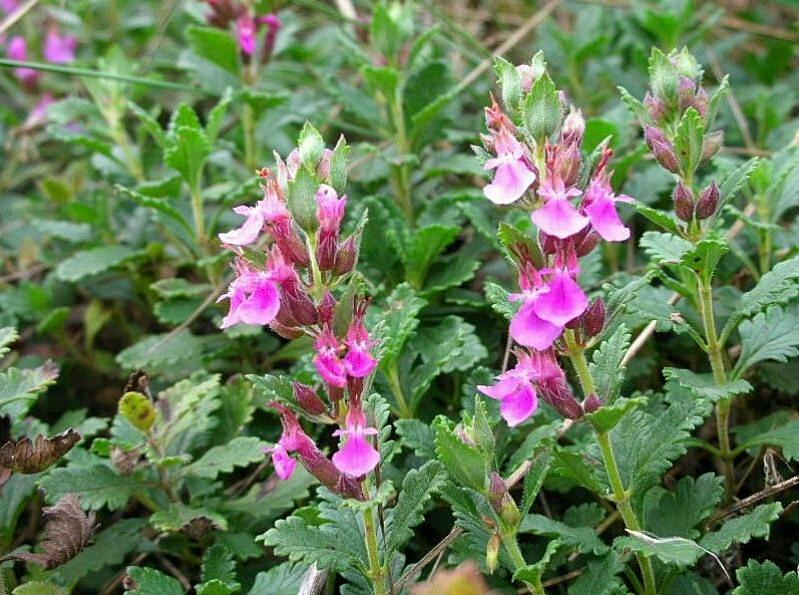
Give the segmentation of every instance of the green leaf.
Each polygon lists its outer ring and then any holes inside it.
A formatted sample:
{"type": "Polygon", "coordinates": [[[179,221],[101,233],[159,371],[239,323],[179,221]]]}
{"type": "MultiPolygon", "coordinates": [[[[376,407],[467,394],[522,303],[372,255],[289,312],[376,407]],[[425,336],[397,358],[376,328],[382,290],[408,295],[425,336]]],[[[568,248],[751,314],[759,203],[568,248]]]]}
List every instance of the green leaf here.
{"type": "Polygon", "coordinates": [[[523,99],[522,118],[528,133],[540,143],[551,135],[560,127],[562,118],[560,99],[556,88],[548,73],[544,72],[533,84],[530,93],[523,99]]]}
{"type": "Polygon", "coordinates": [[[771,306],[784,304],[799,295],[799,255],[777,264],[770,271],[763,275],[755,287],[743,295],[738,307],[725,326],[723,335],[727,337],[742,319],[762,311],[771,306]]]}
{"type": "Polygon", "coordinates": [[[199,358],[202,352],[202,345],[200,339],[184,329],[173,335],[169,334],[148,336],[117,354],[116,361],[125,369],[129,370],[146,369],[151,373],[171,371],[173,375],[178,364],[183,368],[179,372],[184,376],[187,370],[196,369],[200,364],[199,358]]]}
{"type": "Polygon", "coordinates": [[[522,97],[521,78],[516,66],[501,57],[497,57],[494,61],[494,69],[498,77],[498,83],[500,84],[502,93],[502,105],[512,114],[519,110],[519,103],[522,97]]]}
{"type": "Polygon", "coordinates": [[[347,143],[342,134],[333,150],[330,162],[330,168],[329,181],[331,186],[340,194],[344,193],[347,181],[347,169],[351,148],[347,143]]]}
{"type": "Polygon", "coordinates": [[[595,493],[605,493],[605,488],[599,478],[599,463],[591,461],[582,450],[567,450],[563,447],[558,447],[554,452],[554,459],[550,474],[569,479],[595,493]]]}
{"type": "Polygon", "coordinates": [[[160,213],[176,223],[186,232],[189,237],[193,237],[194,233],[194,229],[179,210],[173,204],[173,202],[165,198],[147,196],[139,192],[125,187],[121,185],[115,185],[114,189],[142,206],[152,209],[160,213]]]}
{"type": "Polygon", "coordinates": [[[228,584],[218,579],[213,579],[213,580],[199,584],[195,588],[197,595],[231,595],[240,590],[240,583],[228,584]]]}
{"type": "Polygon", "coordinates": [[[529,564],[515,571],[513,577],[513,581],[522,581],[533,584],[539,584],[543,575],[560,545],[559,541],[556,539],[547,543],[546,550],[538,561],[532,564],[529,564]]]}
{"type": "Polygon", "coordinates": [[[598,560],[590,561],[586,570],[569,588],[568,595],[612,595],[621,584],[617,576],[624,568],[618,556],[612,551],[598,560]]]}
{"type": "Polygon", "coordinates": [[[666,537],[677,536],[696,540],[701,533],[695,528],[712,513],[723,495],[723,478],[711,473],[705,473],[696,479],[689,477],[681,478],[672,492],[660,486],[655,486],[646,493],[643,506],[644,527],[656,535],[666,537]]]}
{"type": "Polygon", "coordinates": [[[201,458],[184,468],[186,474],[212,479],[216,478],[218,474],[231,472],[234,468],[247,466],[253,463],[262,461],[264,457],[264,449],[268,444],[255,437],[237,437],[225,445],[217,446],[205,452],[201,458]]]}
{"type": "Polygon", "coordinates": [[[531,258],[536,268],[544,268],[544,258],[538,243],[534,241],[529,232],[526,233],[517,227],[504,222],[500,222],[496,234],[503,248],[505,255],[511,262],[517,266],[521,265],[524,259],[531,258]]]}
{"type": "Polygon", "coordinates": [[[160,532],[176,532],[180,531],[188,525],[192,521],[198,519],[204,519],[210,521],[213,525],[215,529],[223,531],[227,530],[228,524],[227,519],[222,515],[212,510],[201,507],[194,507],[186,505],[182,503],[173,503],[166,507],[154,513],[150,516],[150,524],[160,532]]]}
{"type": "Polygon", "coordinates": [[[46,390],[50,385],[54,383],[58,375],[58,370],[49,364],[35,369],[26,369],[10,368],[5,372],[0,372],[0,413],[2,413],[3,407],[17,401],[27,401],[26,411],[29,406],[33,404],[38,394],[46,390]]]}
{"type": "Polygon", "coordinates": [[[206,161],[211,152],[211,141],[198,123],[194,126],[179,125],[170,138],[170,142],[164,151],[164,162],[180,173],[183,178],[193,191],[199,191],[202,171],[206,161]]]}
{"type": "Polygon", "coordinates": [[[725,522],[719,530],[704,535],[699,543],[705,548],[715,553],[721,553],[727,550],[735,543],[747,543],[754,537],[768,539],[770,532],[770,524],[778,519],[783,509],[782,504],[778,502],[763,504],[758,506],[748,513],[725,522]]]}
{"type": "Polygon", "coordinates": [[[229,86],[223,95],[214,107],[210,111],[208,115],[205,130],[211,146],[215,142],[221,129],[230,104],[232,102],[233,92],[229,86]]]}
{"type": "Polygon", "coordinates": [[[19,335],[16,329],[12,327],[4,327],[0,329],[0,357],[6,356],[4,355],[11,350],[7,347],[19,339],[19,335]]]}
{"type": "Polygon", "coordinates": [[[799,420],[793,420],[785,424],[756,435],[748,437],[742,447],[746,448],[750,448],[754,446],[767,445],[776,446],[781,448],[785,458],[789,460],[799,460],[799,420]]]}
{"type": "Polygon", "coordinates": [[[373,89],[383,95],[384,99],[388,102],[395,102],[396,93],[400,80],[400,73],[396,69],[389,67],[381,67],[370,65],[365,65],[359,70],[367,84],[373,89]]]}
{"type": "Polygon", "coordinates": [[[117,245],[111,245],[94,248],[78,252],[60,263],[55,270],[56,275],[61,281],[76,282],[89,276],[98,274],[122,264],[138,255],[139,251],[129,246],[117,245]]]}
{"type": "Polygon", "coordinates": [[[597,394],[605,404],[611,405],[617,398],[626,373],[626,367],[621,364],[630,344],[630,334],[625,325],[621,324],[610,337],[605,340],[592,352],[590,370],[595,381],[597,394]]]}
{"type": "Polygon", "coordinates": [[[693,392],[696,396],[714,403],[720,399],[740,394],[746,394],[754,390],[748,381],[741,379],[733,380],[722,386],[719,386],[711,373],[695,373],[690,370],[667,367],[662,370],[665,378],[676,382],[693,392]]]}
{"type": "Polygon", "coordinates": [[[236,580],[236,564],[234,560],[233,555],[229,549],[220,543],[215,543],[204,552],[202,564],[202,582],[208,582],[214,580],[218,580],[227,585],[237,585],[236,580]]]}
{"type": "Polygon", "coordinates": [[[418,469],[412,469],[406,474],[395,506],[388,512],[386,529],[387,533],[386,547],[388,551],[399,551],[401,547],[413,538],[413,527],[423,522],[424,509],[427,504],[444,479],[441,464],[434,460],[426,463],[418,469]]]}
{"type": "Polygon", "coordinates": [[[417,289],[422,289],[428,271],[436,259],[458,236],[461,231],[460,227],[433,224],[415,231],[413,238],[409,243],[406,250],[401,256],[406,270],[406,280],[417,289]]]}
{"type": "Polygon", "coordinates": [[[655,264],[673,264],[680,263],[685,255],[693,250],[693,245],[689,242],[678,236],[670,233],[647,231],[643,235],[639,243],[640,246],[655,264]]]}
{"type": "Polygon", "coordinates": [[[394,428],[401,438],[401,443],[404,448],[411,449],[415,455],[421,458],[430,460],[435,458],[435,453],[434,432],[428,424],[415,419],[399,419],[394,422],[394,428]]]}
{"type": "Polygon", "coordinates": [[[420,298],[406,282],[395,288],[386,300],[386,306],[383,311],[376,315],[376,320],[384,326],[383,335],[385,339],[381,345],[381,369],[387,369],[394,364],[406,342],[415,331],[419,323],[417,316],[426,303],[425,299],[420,298]]]}
{"type": "Polygon", "coordinates": [[[284,563],[273,567],[264,572],[260,572],[256,575],[254,585],[247,595],[297,595],[299,589],[307,570],[303,565],[299,564],[284,563]]]}
{"type": "Polygon", "coordinates": [[[695,245],[693,249],[683,255],[680,261],[680,264],[697,272],[708,284],[712,278],[716,267],[721,259],[729,250],[729,244],[726,239],[719,237],[707,237],[695,245]]]}
{"type": "Polygon", "coordinates": [[[484,283],[484,291],[488,302],[493,310],[505,318],[510,321],[516,313],[520,305],[509,300],[509,292],[496,283],[490,282],[484,283]]]}
{"type": "Polygon", "coordinates": [[[299,225],[305,232],[310,234],[314,233],[318,226],[316,215],[317,206],[316,195],[319,185],[313,173],[305,167],[301,167],[297,172],[293,180],[288,183],[288,191],[287,202],[289,209],[299,225]]]}
{"type": "Polygon", "coordinates": [[[725,177],[720,186],[720,198],[716,213],[720,213],[724,205],[741,190],[748,181],[750,176],[760,160],[756,156],[739,166],[725,177]]]}
{"type": "Polygon", "coordinates": [[[103,464],[94,464],[90,466],[59,468],[53,469],[40,481],[40,485],[45,492],[48,502],[54,503],[68,493],[73,492],[80,494],[83,505],[91,510],[97,510],[104,507],[114,510],[123,508],[127,502],[141,487],[139,480],[132,476],[119,475],[109,467],[103,464]]]}
{"type": "Polygon", "coordinates": [[[213,63],[234,74],[238,74],[240,69],[239,62],[239,49],[235,40],[227,30],[213,27],[204,27],[192,25],[187,28],[186,32],[190,47],[201,57],[213,63]]]}
{"type": "Polygon", "coordinates": [[[661,210],[652,208],[638,201],[634,201],[634,206],[637,212],[666,231],[678,236],[680,232],[680,224],[678,220],[669,213],[661,210]]]}
{"type": "Polygon", "coordinates": [[[689,107],[683,114],[677,127],[674,142],[674,148],[681,166],[681,170],[684,176],[690,177],[700,164],[703,150],[704,124],[702,118],[695,108],[689,107]]]}
{"type": "Polygon", "coordinates": [[[740,586],[733,591],[733,595],[792,595],[799,592],[799,577],[796,571],[783,574],[781,569],[774,563],[767,560],[761,563],[755,560],[749,560],[747,566],[736,571],[736,575],[740,586]]]}
{"type": "MultiPolygon", "coordinates": [[[[454,83],[450,67],[446,62],[438,60],[424,62],[419,68],[413,70],[407,78],[402,90],[404,111],[407,120],[413,121],[414,117],[438,102],[440,99],[449,97],[454,83]]],[[[433,132],[428,127],[427,133],[433,132]]],[[[430,114],[434,117],[439,114],[430,114]]]]}
{"type": "Polygon", "coordinates": [[[757,363],[769,360],[783,362],[799,355],[799,304],[793,304],[784,309],[775,307],[757,315],[752,319],[741,322],[739,329],[742,347],[740,356],[734,370],[733,374],[737,379],[757,363]]]}
{"type": "Polygon", "coordinates": [[[126,595],[184,595],[184,591],[177,579],[162,573],[154,569],[145,567],[129,566],[126,572],[133,585],[132,590],[125,590],[126,595]]]}
{"type": "Polygon", "coordinates": [[[315,170],[324,152],[325,146],[324,140],[319,132],[306,120],[300,133],[298,141],[298,149],[301,159],[302,164],[311,171],[315,170]]]}
{"type": "Polygon", "coordinates": [[[442,416],[438,416],[433,423],[435,438],[436,452],[439,459],[444,465],[449,473],[459,484],[481,492],[485,489],[487,473],[484,459],[479,450],[464,443],[454,432],[448,420],[442,416]]]}
{"type": "Polygon", "coordinates": [[[614,539],[614,548],[622,550],[629,550],[635,553],[656,557],[665,563],[680,566],[692,566],[705,553],[698,544],[687,539],[679,537],[670,537],[662,538],[628,530],[629,536],[621,537],[614,539]]]}
{"type": "Polygon", "coordinates": [[[11,593],[11,595],[67,595],[66,591],[60,587],[52,583],[40,581],[31,581],[16,587],[11,593]]]}
{"type": "Polygon", "coordinates": [[[609,431],[619,424],[624,417],[637,408],[647,403],[647,397],[633,397],[631,398],[621,398],[608,405],[604,405],[594,412],[585,415],[585,417],[599,433],[605,433],[609,431]]]}
{"type": "Polygon", "coordinates": [[[600,556],[608,550],[608,546],[604,544],[593,527],[572,527],[564,523],[539,514],[528,514],[523,519],[519,530],[520,532],[557,538],[563,546],[574,548],[581,553],[587,554],[592,553],[600,556]]]}

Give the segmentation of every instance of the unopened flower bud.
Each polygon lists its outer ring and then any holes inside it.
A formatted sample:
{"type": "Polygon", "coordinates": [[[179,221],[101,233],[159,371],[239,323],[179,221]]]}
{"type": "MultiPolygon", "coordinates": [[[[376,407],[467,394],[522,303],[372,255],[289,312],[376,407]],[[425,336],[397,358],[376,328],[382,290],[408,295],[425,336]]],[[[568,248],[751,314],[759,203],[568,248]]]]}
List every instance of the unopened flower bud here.
{"type": "Polygon", "coordinates": [[[592,413],[598,410],[604,404],[598,395],[593,393],[587,397],[583,403],[583,409],[585,413],[592,413]]]}
{"type": "Polygon", "coordinates": [[[302,330],[288,326],[280,322],[276,319],[269,323],[269,327],[274,333],[283,338],[289,340],[294,340],[304,335],[302,330]]]}
{"type": "Polygon", "coordinates": [[[668,108],[665,102],[661,99],[647,92],[643,102],[646,107],[648,113],[655,122],[660,123],[665,119],[668,113],[668,108]]]}
{"type": "Polygon", "coordinates": [[[471,431],[465,427],[461,422],[455,428],[454,432],[462,442],[470,446],[476,447],[477,444],[471,431]]]}
{"type": "Polygon", "coordinates": [[[539,242],[541,249],[544,254],[551,255],[556,253],[557,251],[559,241],[557,237],[548,234],[542,230],[539,230],[539,242]]]}
{"type": "Polygon", "coordinates": [[[603,331],[605,323],[606,313],[605,301],[601,297],[597,297],[590,305],[582,316],[583,320],[583,329],[587,337],[596,337],[603,331]]]}
{"type": "Polygon", "coordinates": [[[585,256],[594,250],[594,248],[600,243],[601,238],[594,230],[588,231],[591,228],[587,228],[578,234],[574,242],[575,254],[578,258],[585,256]]]}
{"type": "Polygon", "coordinates": [[[559,152],[557,160],[557,165],[554,171],[563,181],[567,188],[577,182],[582,164],[582,158],[580,144],[571,144],[566,146],[559,152]]]}
{"type": "Polygon", "coordinates": [[[717,131],[706,134],[703,140],[702,161],[705,162],[712,158],[720,149],[723,143],[724,137],[724,133],[721,129],[717,131]]]}
{"type": "Polygon", "coordinates": [[[335,261],[333,270],[336,275],[343,275],[348,273],[353,270],[357,261],[359,253],[359,239],[360,233],[351,235],[339,245],[335,257],[335,261]]]}
{"type": "Polygon", "coordinates": [[[501,543],[501,539],[499,533],[494,533],[488,541],[486,549],[486,566],[489,574],[492,574],[498,566],[498,559],[501,543]]]}
{"type": "Polygon", "coordinates": [[[536,78],[540,75],[530,64],[522,64],[515,67],[521,78],[521,88],[524,93],[529,93],[531,90],[536,78]]]}
{"type": "Polygon", "coordinates": [[[317,175],[325,184],[329,184],[331,161],[333,156],[333,152],[330,148],[325,148],[317,168],[317,175]]]}
{"type": "Polygon", "coordinates": [[[581,110],[572,107],[563,124],[561,132],[561,144],[581,146],[582,145],[585,129],[585,122],[581,110]]]}
{"type": "Polygon", "coordinates": [[[304,291],[286,291],[281,287],[281,305],[285,305],[292,317],[301,325],[309,326],[317,323],[318,319],[317,309],[313,302],[304,291]]]}
{"type": "Polygon", "coordinates": [[[706,219],[714,215],[718,207],[720,196],[720,190],[715,180],[702,191],[696,205],[696,213],[698,220],[706,219]]]}
{"type": "Polygon", "coordinates": [[[575,419],[582,417],[583,413],[582,408],[565,382],[557,382],[540,386],[539,394],[544,401],[548,403],[566,418],[575,419]]]}
{"type": "Polygon", "coordinates": [[[677,217],[683,221],[688,222],[693,221],[694,212],[695,208],[693,192],[680,181],[676,187],[673,196],[674,207],[677,217]]]}
{"type": "Polygon", "coordinates": [[[334,318],[337,305],[337,301],[330,291],[326,291],[321,302],[318,307],[318,314],[320,323],[329,325],[332,324],[334,318]]]}
{"type": "Polygon", "coordinates": [[[327,409],[325,404],[313,388],[300,382],[294,381],[293,386],[294,393],[298,404],[302,410],[311,415],[319,416],[325,413],[327,409]]]}
{"type": "Polygon", "coordinates": [[[664,168],[673,173],[679,172],[680,168],[679,161],[675,152],[672,144],[665,135],[662,130],[652,126],[645,126],[644,132],[646,141],[656,159],[664,168]]]}
{"type": "Polygon", "coordinates": [[[501,476],[497,472],[492,472],[490,476],[489,493],[489,501],[492,507],[497,513],[505,524],[511,527],[515,527],[518,523],[521,516],[517,506],[510,495],[506,485],[501,476]]]}

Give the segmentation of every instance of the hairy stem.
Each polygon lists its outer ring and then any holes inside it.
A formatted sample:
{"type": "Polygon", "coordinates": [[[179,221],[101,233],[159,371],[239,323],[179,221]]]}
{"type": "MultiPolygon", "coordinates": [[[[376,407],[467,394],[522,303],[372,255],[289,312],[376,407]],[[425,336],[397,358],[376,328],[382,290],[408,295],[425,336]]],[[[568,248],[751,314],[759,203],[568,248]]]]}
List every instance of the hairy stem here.
{"type": "Polygon", "coordinates": [[[393,182],[397,200],[404,213],[409,224],[413,224],[415,216],[411,190],[410,170],[405,160],[411,149],[407,134],[401,95],[398,90],[394,97],[390,102],[391,113],[394,124],[395,137],[394,141],[397,149],[398,157],[401,161],[392,167],[394,174],[393,182]]]}
{"type": "MultiPolygon", "coordinates": [[[[505,549],[513,564],[514,572],[526,568],[527,564],[519,547],[515,532],[511,530],[500,530],[500,538],[505,549]]],[[[544,591],[539,579],[536,584],[527,581],[523,581],[526,586],[536,595],[544,595],[544,591]]]]}
{"type": "MultiPolygon", "coordinates": [[[[718,387],[727,384],[727,376],[723,353],[723,344],[719,339],[717,333],[713,307],[713,301],[712,286],[709,280],[705,280],[700,275],[698,280],[699,298],[699,309],[703,324],[709,359],[714,379],[718,387]]],[[[724,474],[727,498],[731,500],[735,490],[735,477],[732,452],[729,433],[729,422],[732,403],[732,397],[724,397],[717,402],[715,414],[722,470],[724,474]]]]}
{"type": "Polygon", "coordinates": [[[391,390],[396,401],[399,417],[408,419],[409,418],[413,418],[413,411],[407,401],[402,388],[396,363],[392,364],[387,373],[387,376],[391,390]]]}
{"type": "Polygon", "coordinates": [[[242,110],[242,122],[244,149],[244,162],[247,169],[253,172],[257,167],[257,156],[254,115],[253,109],[249,104],[245,103],[242,110]]]}
{"type": "Polygon", "coordinates": [[[386,570],[382,565],[380,561],[377,526],[375,519],[375,513],[374,508],[370,507],[363,510],[363,515],[365,531],[365,540],[369,561],[370,568],[369,572],[373,585],[375,595],[387,595],[388,591],[386,580],[387,575],[386,570]]]}
{"type": "MultiPolygon", "coordinates": [[[[611,484],[613,499],[627,529],[634,531],[640,531],[642,527],[630,502],[630,493],[624,486],[610,438],[608,432],[596,432],[597,440],[601,449],[603,461],[611,484]]],[[[577,375],[585,398],[595,392],[595,382],[589,368],[584,349],[577,342],[573,331],[568,328],[564,334],[568,350],[568,354],[577,375]]],[[[637,559],[643,580],[643,589],[644,595],[656,595],[656,586],[654,572],[651,561],[648,557],[638,554],[637,559]]]]}

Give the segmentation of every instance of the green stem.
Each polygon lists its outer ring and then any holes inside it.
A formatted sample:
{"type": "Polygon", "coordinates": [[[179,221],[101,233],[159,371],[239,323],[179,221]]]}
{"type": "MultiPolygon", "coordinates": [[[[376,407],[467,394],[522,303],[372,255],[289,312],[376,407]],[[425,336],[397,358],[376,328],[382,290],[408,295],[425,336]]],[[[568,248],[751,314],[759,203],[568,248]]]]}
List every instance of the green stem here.
{"type": "Polygon", "coordinates": [[[258,167],[258,160],[256,146],[255,130],[254,113],[252,108],[249,104],[245,103],[243,107],[242,116],[242,121],[244,144],[244,159],[245,165],[248,170],[253,171],[258,167]]]}
{"type": "Polygon", "coordinates": [[[413,412],[406,399],[402,388],[396,363],[393,363],[389,368],[387,374],[390,387],[397,403],[397,407],[400,418],[413,418],[413,412]]]}
{"type": "Polygon", "coordinates": [[[308,252],[310,264],[313,286],[311,290],[314,297],[319,302],[322,298],[325,287],[322,278],[321,270],[319,268],[316,256],[317,246],[317,238],[316,234],[312,235],[308,234],[307,236],[306,245],[308,252]]]}
{"type": "MultiPolygon", "coordinates": [[[[513,565],[515,571],[525,568],[527,564],[519,547],[515,532],[511,530],[501,530],[499,534],[503,545],[513,565]]],[[[534,583],[523,581],[526,586],[536,595],[546,595],[539,579],[534,583]]]]}
{"type": "Polygon", "coordinates": [[[205,220],[204,205],[201,188],[201,184],[197,181],[190,188],[192,211],[195,229],[196,239],[203,253],[206,253],[207,246],[207,242],[205,226],[205,220]]]}
{"type": "MultiPolygon", "coordinates": [[[[641,525],[630,502],[630,493],[624,486],[608,432],[597,432],[596,435],[602,454],[603,461],[611,484],[613,499],[627,529],[634,531],[641,531],[641,525]]],[[[596,392],[595,383],[586,358],[584,348],[578,344],[573,330],[567,329],[564,335],[568,349],[568,354],[577,375],[585,398],[596,392]]],[[[651,561],[648,557],[638,554],[637,559],[643,580],[644,588],[644,595],[656,595],[656,586],[654,572],[651,561]]]]}
{"type": "Polygon", "coordinates": [[[363,515],[365,530],[365,539],[369,562],[370,569],[369,573],[372,581],[375,595],[387,595],[388,591],[386,583],[387,574],[385,569],[380,562],[377,527],[374,514],[374,508],[370,507],[363,510],[363,515]]]}
{"type": "Polygon", "coordinates": [[[413,224],[415,215],[411,191],[410,171],[405,160],[411,149],[406,130],[404,112],[402,102],[402,97],[398,90],[391,102],[391,110],[395,133],[395,142],[398,153],[397,157],[403,161],[393,167],[395,175],[393,180],[398,202],[404,213],[409,224],[413,224]]]}
{"type": "Polygon", "coordinates": [[[145,182],[145,176],[142,164],[136,151],[132,148],[132,143],[127,133],[120,123],[118,122],[109,122],[114,140],[122,152],[128,171],[138,183],[145,182]]]}
{"type": "MultiPolygon", "coordinates": [[[[723,353],[723,344],[719,339],[717,333],[713,305],[712,285],[709,280],[703,279],[700,274],[698,279],[699,301],[699,309],[703,324],[709,359],[714,379],[718,386],[723,386],[728,382],[723,353]]],[[[729,433],[729,424],[732,401],[731,397],[724,397],[717,402],[715,412],[722,470],[724,474],[727,497],[731,500],[735,490],[735,477],[733,459],[729,433]]]]}
{"type": "MultiPolygon", "coordinates": [[[[634,531],[641,531],[641,526],[630,502],[630,493],[624,486],[615,456],[609,434],[597,432],[596,434],[613,493],[613,498],[627,529],[634,531]]],[[[636,556],[642,575],[645,595],[656,595],[656,586],[654,572],[651,561],[648,557],[641,554],[636,556]]]]}

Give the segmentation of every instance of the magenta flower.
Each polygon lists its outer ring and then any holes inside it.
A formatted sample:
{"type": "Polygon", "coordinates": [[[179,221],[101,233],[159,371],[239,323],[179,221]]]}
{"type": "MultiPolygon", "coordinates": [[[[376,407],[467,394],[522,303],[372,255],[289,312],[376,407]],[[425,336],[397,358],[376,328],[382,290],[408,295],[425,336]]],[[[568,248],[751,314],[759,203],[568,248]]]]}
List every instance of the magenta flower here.
{"type": "Polygon", "coordinates": [[[354,319],[348,331],[344,342],[348,346],[348,351],[344,359],[344,365],[348,375],[355,378],[364,378],[370,375],[379,364],[370,352],[374,344],[364,324],[363,319],[369,301],[363,300],[357,305],[354,319]]]}
{"type": "Polygon", "coordinates": [[[48,31],[45,40],[43,50],[43,54],[46,60],[55,64],[68,64],[75,61],[75,52],[77,45],[77,39],[72,36],[61,36],[57,28],[51,27],[48,31]]]}
{"type": "Polygon", "coordinates": [[[590,183],[586,191],[584,209],[597,233],[606,241],[623,241],[629,238],[631,231],[622,223],[616,208],[616,202],[631,202],[632,198],[625,195],[616,196],[611,187],[608,174],[604,169],[600,169],[590,183]]]}
{"type": "Polygon", "coordinates": [[[19,0],[0,0],[0,9],[6,13],[10,13],[14,11],[18,8],[20,3],[19,0]]]}
{"type": "Polygon", "coordinates": [[[359,406],[353,406],[347,416],[345,429],[334,432],[335,436],[345,436],[344,441],[337,453],[333,454],[332,460],[337,469],[343,473],[352,477],[362,477],[374,469],[380,460],[380,454],[369,441],[367,437],[373,435],[378,435],[376,428],[368,427],[366,417],[359,406]]]}
{"type": "Polygon", "coordinates": [[[562,179],[558,176],[551,176],[541,183],[538,192],[545,200],[545,205],[531,213],[531,220],[544,232],[557,238],[564,239],[576,234],[588,225],[589,219],[579,213],[578,209],[573,205],[570,199],[580,195],[581,191],[574,187],[566,189],[562,179]]]}
{"type": "Polygon", "coordinates": [[[322,333],[318,336],[315,345],[317,353],[313,360],[317,370],[326,382],[333,386],[341,388],[346,387],[347,371],[339,355],[340,347],[340,343],[333,333],[330,327],[326,326],[322,333]]]}
{"type": "Polygon", "coordinates": [[[518,200],[536,179],[536,175],[529,165],[525,158],[524,149],[504,125],[494,135],[493,143],[496,157],[488,160],[483,167],[487,170],[496,170],[493,181],[484,187],[483,191],[486,197],[495,204],[504,205],[510,204],[518,200]]]}
{"type": "Polygon", "coordinates": [[[527,263],[520,274],[519,281],[523,293],[509,295],[510,301],[523,301],[523,304],[511,322],[510,329],[510,335],[518,344],[538,350],[548,349],[560,335],[563,329],[562,325],[555,324],[543,318],[537,313],[536,305],[541,296],[550,291],[549,287],[545,285],[539,272],[533,267],[532,263],[527,263]]]}
{"type": "Polygon", "coordinates": [[[250,57],[255,52],[256,46],[257,25],[254,19],[249,15],[245,15],[236,20],[236,25],[237,37],[239,45],[242,51],[250,57]]]}
{"type": "Polygon", "coordinates": [[[223,329],[239,323],[258,325],[266,325],[273,321],[280,309],[279,289],[269,273],[252,271],[246,268],[246,265],[240,265],[237,278],[231,283],[226,294],[222,295],[217,302],[226,299],[230,299],[230,309],[228,315],[224,317],[221,325],[223,329]]]}
{"type": "MultiPolygon", "coordinates": [[[[20,36],[16,36],[11,38],[7,47],[7,55],[9,59],[20,61],[28,61],[28,53],[27,42],[25,38],[20,36]]],[[[30,68],[22,67],[14,69],[14,74],[17,79],[27,86],[32,86],[36,84],[40,77],[40,72],[30,68]]]]}
{"type": "Polygon", "coordinates": [[[537,315],[551,324],[562,326],[574,319],[584,312],[588,305],[588,298],[567,270],[555,269],[551,274],[548,284],[548,291],[541,294],[535,302],[534,308],[537,315]]]}
{"type": "Polygon", "coordinates": [[[289,455],[288,449],[280,441],[272,447],[268,447],[264,450],[267,454],[271,454],[272,460],[276,473],[280,479],[285,480],[290,479],[297,465],[297,461],[289,455]]]}
{"type": "Polygon", "coordinates": [[[331,232],[338,232],[344,217],[347,200],[346,194],[339,199],[337,192],[330,185],[322,184],[317,191],[316,195],[317,207],[317,215],[321,230],[331,232]]]}

